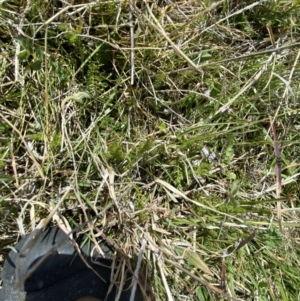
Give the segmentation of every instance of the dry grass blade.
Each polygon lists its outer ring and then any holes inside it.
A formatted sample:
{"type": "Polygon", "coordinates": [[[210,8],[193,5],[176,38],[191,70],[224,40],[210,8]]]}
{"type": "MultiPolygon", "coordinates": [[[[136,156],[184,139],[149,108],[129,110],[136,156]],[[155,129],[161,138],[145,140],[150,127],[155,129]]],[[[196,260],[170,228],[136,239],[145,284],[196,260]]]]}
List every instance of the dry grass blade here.
{"type": "Polygon", "coordinates": [[[165,275],[163,266],[164,266],[162,261],[158,256],[157,258],[157,263],[159,270],[160,274],[165,290],[167,297],[168,300],[170,301],[174,301],[171,291],[169,286],[165,275]]]}
{"type": "Polygon", "coordinates": [[[208,288],[212,291],[219,294],[223,294],[223,291],[213,286],[202,279],[198,277],[192,273],[171,260],[165,259],[166,262],[168,262],[178,269],[182,271],[188,275],[195,279],[200,283],[208,288]]]}
{"type": "Polygon", "coordinates": [[[176,195],[173,197],[178,196],[184,199],[185,200],[190,202],[202,208],[215,213],[225,216],[238,221],[243,224],[243,220],[240,219],[225,213],[221,212],[217,210],[202,204],[193,200],[189,198],[183,193],[168,183],[160,179],[156,179],[155,182],[161,185],[176,195]]]}
{"type": "Polygon", "coordinates": [[[167,34],[164,29],[160,24],[158,20],[156,19],[151,10],[148,3],[146,3],[146,5],[148,12],[155,24],[149,19],[146,17],[145,17],[151,26],[161,34],[168,42],[178,55],[184,59],[194,70],[200,72],[199,68],[198,67],[180,48],[174,44],[167,34]]]}
{"type": "Polygon", "coordinates": [[[40,222],[34,231],[31,235],[32,238],[27,240],[28,243],[24,244],[21,251],[20,252],[20,257],[26,257],[32,248],[33,245],[35,245],[37,240],[40,236],[42,232],[47,226],[51,221],[53,217],[56,213],[69,194],[71,190],[72,189],[68,188],[63,195],[60,200],[46,218],[40,221],[40,222]]]}
{"type": "Polygon", "coordinates": [[[273,60],[275,55],[275,53],[273,53],[266,62],[261,69],[254,74],[245,85],[241,88],[239,92],[225,104],[222,106],[216,111],[215,115],[217,115],[226,111],[229,110],[231,105],[244,93],[258,81],[261,76],[265,73],[268,67],[273,60]]]}
{"type": "Polygon", "coordinates": [[[203,271],[203,272],[212,276],[213,276],[213,274],[205,263],[200,257],[197,253],[189,251],[185,251],[187,252],[184,252],[183,258],[191,264],[197,268],[198,268],[203,271]]]}
{"type": "MultiPolygon", "coordinates": [[[[276,130],[274,123],[274,121],[271,121],[271,128],[273,133],[274,141],[274,150],[276,161],[276,178],[277,182],[276,189],[276,197],[279,198],[281,197],[282,182],[281,169],[281,157],[280,155],[279,144],[277,135],[276,130]]],[[[279,226],[279,227],[282,232],[282,219],[281,206],[281,202],[277,202],[277,214],[279,226]]]]}
{"type": "Polygon", "coordinates": [[[200,35],[210,30],[214,27],[223,22],[237,15],[244,13],[244,12],[253,8],[258,5],[260,5],[264,2],[266,2],[266,0],[260,0],[262,1],[257,1],[249,5],[242,8],[243,9],[238,10],[231,14],[230,14],[224,18],[221,19],[216,22],[210,26],[206,28],[202,31],[201,31],[200,35]]]}
{"type": "Polygon", "coordinates": [[[29,155],[32,161],[38,172],[40,177],[44,180],[45,180],[45,177],[40,165],[37,161],[32,151],[25,140],[22,134],[2,113],[0,113],[0,116],[12,129],[14,131],[18,134],[19,140],[20,138],[29,155]]]}

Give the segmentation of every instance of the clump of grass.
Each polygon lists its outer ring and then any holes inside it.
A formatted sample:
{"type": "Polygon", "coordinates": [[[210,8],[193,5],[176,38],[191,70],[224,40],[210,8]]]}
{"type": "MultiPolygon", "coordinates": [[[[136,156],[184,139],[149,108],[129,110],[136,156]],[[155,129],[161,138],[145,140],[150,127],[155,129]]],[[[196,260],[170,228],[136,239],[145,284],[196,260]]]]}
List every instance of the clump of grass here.
{"type": "Polygon", "coordinates": [[[0,205],[1,247],[17,241],[18,234],[32,230],[41,219],[46,217],[63,197],[58,216],[72,228],[93,220],[92,233],[104,233],[123,252],[132,256],[141,254],[148,268],[142,271],[150,283],[156,300],[298,300],[298,264],[299,244],[297,238],[299,223],[298,207],[299,142],[298,106],[297,102],[299,69],[298,64],[299,4],[289,1],[243,1],[196,2],[191,0],[178,2],[138,3],[132,7],[128,2],[95,2],[88,4],[74,3],[68,6],[62,2],[56,5],[34,0],[29,7],[20,2],[0,3],[2,41],[0,90],[1,121],[0,178],[2,183],[0,205]],[[282,191],[275,172],[278,160],[274,154],[274,134],[271,128],[272,123],[276,129],[280,148],[282,191]],[[130,6],[134,18],[133,37],[129,25],[130,6]],[[145,252],[139,253],[144,238],[147,242],[145,252]],[[135,69],[133,86],[130,81],[133,65],[135,69]],[[131,45],[132,38],[135,43],[133,60],[131,45]]]}

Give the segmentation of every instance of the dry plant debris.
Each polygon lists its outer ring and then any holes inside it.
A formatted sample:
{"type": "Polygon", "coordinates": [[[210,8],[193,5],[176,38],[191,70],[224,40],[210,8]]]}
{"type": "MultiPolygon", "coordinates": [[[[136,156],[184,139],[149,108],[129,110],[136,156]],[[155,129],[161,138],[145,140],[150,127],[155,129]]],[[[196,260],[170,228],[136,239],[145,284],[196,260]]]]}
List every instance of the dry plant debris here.
{"type": "Polygon", "coordinates": [[[1,130],[0,159],[0,233],[1,259],[21,236],[37,227],[57,225],[66,231],[78,227],[88,232],[94,242],[104,239],[120,253],[129,258],[133,269],[145,283],[150,283],[156,300],[299,300],[299,174],[299,94],[300,90],[299,49],[300,3],[292,0],[233,1],[170,1],[53,1],[31,0],[27,1],[1,1],[0,6],[0,72],[0,124],[1,130]]]}

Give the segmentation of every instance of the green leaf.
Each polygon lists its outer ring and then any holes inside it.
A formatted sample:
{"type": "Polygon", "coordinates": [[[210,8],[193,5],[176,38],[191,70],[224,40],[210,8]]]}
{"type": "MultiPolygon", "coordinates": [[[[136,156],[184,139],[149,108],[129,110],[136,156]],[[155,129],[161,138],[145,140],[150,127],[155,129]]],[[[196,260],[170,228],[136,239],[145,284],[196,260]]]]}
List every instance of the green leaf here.
{"type": "Polygon", "coordinates": [[[229,171],[227,172],[226,173],[227,178],[232,180],[236,180],[236,174],[232,172],[229,171]]]}
{"type": "Polygon", "coordinates": [[[190,264],[201,270],[206,273],[210,275],[214,275],[213,274],[209,269],[208,267],[200,257],[197,253],[193,252],[188,250],[183,252],[183,256],[187,261],[190,264]]]}
{"type": "Polygon", "coordinates": [[[25,61],[29,58],[30,54],[30,52],[26,50],[23,51],[18,54],[18,59],[21,61],[25,61]]]}
{"type": "Polygon", "coordinates": [[[40,70],[42,65],[42,61],[41,60],[37,60],[33,62],[29,65],[29,67],[30,69],[35,71],[39,71],[40,70]]]}
{"type": "Polygon", "coordinates": [[[5,182],[9,181],[13,181],[16,179],[14,177],[7,175],[0,174],[0,181],[4,181],[5,182]]]}

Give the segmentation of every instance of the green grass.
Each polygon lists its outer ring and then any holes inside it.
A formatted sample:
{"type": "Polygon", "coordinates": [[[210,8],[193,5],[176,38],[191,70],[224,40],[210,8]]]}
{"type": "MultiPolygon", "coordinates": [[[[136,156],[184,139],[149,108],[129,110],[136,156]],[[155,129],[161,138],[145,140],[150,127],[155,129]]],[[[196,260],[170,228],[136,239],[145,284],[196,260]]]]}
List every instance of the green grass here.
{"type": "Polygon", "coordinates": [[[128,255],[139,254],[143,238],[148,241],[143,256],[149,270],[141,271],[150,283],[157,300],[299,300],[299,190],[298,177],[300,173],[299,130],[299,19],[300,3],[296,1],[179,1],[139,2],[134,7],[134,61],[130,60],[129,2],[107,1],[84,4],[76,1],[68,7],[63,3],[32,0],[28,5],[23,1],[5,1],[0,4],[0,33],[1,37],[0,84],[0,217],[1,246],[12,245],[18,240],[18,233],[31,231],[61,201],[58,212],[49,224],[62,223],[73,228],[89,220],[93,221],[92,233],[102,231],[128,255]],[[276,168],[272,122],[276,129],[280,149],[282,188],[280,192],[276,168]],[[135,68],[134,85],[129,82],[133,63],[135,68]]]}

